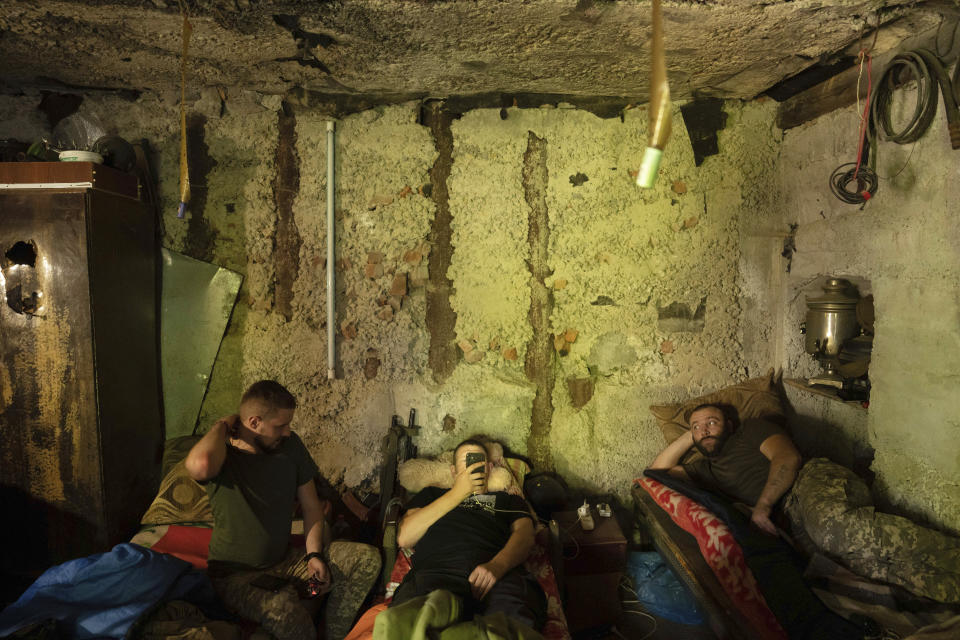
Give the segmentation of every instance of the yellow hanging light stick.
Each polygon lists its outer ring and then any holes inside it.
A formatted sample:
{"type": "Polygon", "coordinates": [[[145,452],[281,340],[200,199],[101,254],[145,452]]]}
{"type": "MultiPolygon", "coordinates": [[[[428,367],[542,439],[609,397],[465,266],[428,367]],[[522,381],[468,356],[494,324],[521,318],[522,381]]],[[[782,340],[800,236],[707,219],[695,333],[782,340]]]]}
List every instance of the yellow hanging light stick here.
{"type": "Polygon", "coordinates": [[[180,122],[181,130],[180,153],[180,200],[177,217],[184,218],[185,210],[191,195],[187,153],[187,132],[185,91],[188,50],[192,27],[181,4],[181,10],[183,17],[182,36],[181,83],[180,122]]]}
{"type": "Polygon", "coordinates": [[[672,108],[666,70],[665,51],[660,0],[652,0],[651,85],[649,107],[648,143],[637,177],[637,184],[644,188],[652,188],[655,184],[663,151],[671,132],[672,108]]]}

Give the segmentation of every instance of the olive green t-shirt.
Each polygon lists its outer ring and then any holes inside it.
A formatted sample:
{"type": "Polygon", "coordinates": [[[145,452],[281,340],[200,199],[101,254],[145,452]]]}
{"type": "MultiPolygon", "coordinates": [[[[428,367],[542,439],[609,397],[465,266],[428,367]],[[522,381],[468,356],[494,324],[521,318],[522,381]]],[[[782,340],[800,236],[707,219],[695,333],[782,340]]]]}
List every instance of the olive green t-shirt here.
{"type": "Polygon", "coordinates": [[[315,477],[319,470],[299,437],[294,433],[273,453],[249,453],[228,445],[226,458],[219,474],[205,484],[214,516],[214,528],[209,548],[209,561],[260,568],[271,566],[282,560],[287,550],[297,488],[315,477]]]}
{"type": "Polygon", "coordinates": [[[686,472],[696,483],[705,488],[719,491],[739,501],[752,506],[756,504],[769,476],[770,461],[760,450],[760,445],[771,436],[786,433],[777,425],[764,419],[747,419],[730,437],[723,446],[719,456],[712,458],[705,457],[683,465],[686,472]]]}

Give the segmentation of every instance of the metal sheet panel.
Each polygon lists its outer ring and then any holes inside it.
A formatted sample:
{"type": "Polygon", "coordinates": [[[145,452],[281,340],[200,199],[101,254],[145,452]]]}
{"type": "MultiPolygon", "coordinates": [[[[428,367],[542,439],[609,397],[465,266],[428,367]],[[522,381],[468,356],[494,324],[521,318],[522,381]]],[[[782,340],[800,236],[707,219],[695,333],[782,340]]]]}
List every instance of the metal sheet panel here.
{"type": "Polygon", "coordinates": [[[193,433],[215,360],[235,303],[243,277],[238,273],[163,248],[162,254],[163,292],[162,296],[161,345],[166,431],[167,439],[193,433]]]}

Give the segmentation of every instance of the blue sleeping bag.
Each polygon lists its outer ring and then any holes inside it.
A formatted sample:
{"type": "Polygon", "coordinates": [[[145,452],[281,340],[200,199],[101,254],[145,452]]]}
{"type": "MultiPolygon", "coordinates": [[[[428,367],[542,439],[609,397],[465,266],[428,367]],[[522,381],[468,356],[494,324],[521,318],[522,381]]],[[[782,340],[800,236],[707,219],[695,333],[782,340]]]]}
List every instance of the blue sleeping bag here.
{"type": "Polygon", "coordinates": [[[80,639],[105,638],[123,638],[135,622],[161,602],[177,599],[189,601],[199,605],[214,605],[217,601],[211,584],[205,573],[196,570],[188,563],[173,556],[152,551],[134,544],[122,543],[108,552],[70,561],[48,569],[15,602],[0,612],[0,638],[27,626],[48,620],[58,620],[58,628],[63,636],[80,639]]]}
{"type": "Polygon", "coordinates": [[[696,601],[690,592],[677,578],[658,553],[654,552],[632,552],[627,555],[627,572],[633,580],[639,603],[649,612],[660,617],[683,624],[696,625],[702,624],[704,620],[696,601]]]}

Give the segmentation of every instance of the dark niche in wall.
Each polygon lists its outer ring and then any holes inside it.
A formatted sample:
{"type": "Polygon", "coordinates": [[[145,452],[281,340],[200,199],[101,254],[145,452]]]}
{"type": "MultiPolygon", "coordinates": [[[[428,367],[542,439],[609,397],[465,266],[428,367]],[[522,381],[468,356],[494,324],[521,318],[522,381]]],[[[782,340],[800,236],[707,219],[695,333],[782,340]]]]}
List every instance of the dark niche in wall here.
{"type": "Polygon", "coordinates": [[[717,132],[725,128],[727,115],[723,110],[723,100],[718,98],[702,98],[686,104],[681,107],[681,112],[694,152],[695,165],[700,166],[706,157],[717,154],[719,150],[718,145],[717,132]]]}

